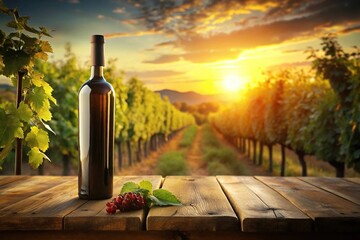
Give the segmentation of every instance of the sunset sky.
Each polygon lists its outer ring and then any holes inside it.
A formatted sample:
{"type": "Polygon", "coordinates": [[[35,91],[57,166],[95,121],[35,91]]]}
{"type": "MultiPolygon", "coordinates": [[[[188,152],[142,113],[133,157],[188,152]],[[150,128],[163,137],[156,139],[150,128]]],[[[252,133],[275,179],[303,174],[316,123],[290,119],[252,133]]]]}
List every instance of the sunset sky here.
{"type": "MultiPolygon", "coordinates": [[[[63,58],[65,42],[70,42],[73,50],[83,65],[90,56],[90,36],[94,34],[103,34],[106,38],[106,58],[117,58],[117,66],[129,76],[138,76],[152,91],[167,88],[182,91],[194,91],[205,94],[231,92],[232,88],[240,88],[248,82],[261,78],[261,71],[293,66],[307,66],[305,50],[309,47],[320,48],[319,39],[327,33],[336,33],[341,44],[348,49],[355,45],[360,46],[360,0],[278,0],[209,0],[205,1],[191,0],[150,1],[142,0],[99,0],[4,0],[8,7],[17,7],[21,15],[31,16],[30,26],[43,26],[52,31],[53,38],[48,39],[55,50],[49,60],[57,60],[63,58]]],[[[6,19],[1,15],[2,28],[6,19]]]]}

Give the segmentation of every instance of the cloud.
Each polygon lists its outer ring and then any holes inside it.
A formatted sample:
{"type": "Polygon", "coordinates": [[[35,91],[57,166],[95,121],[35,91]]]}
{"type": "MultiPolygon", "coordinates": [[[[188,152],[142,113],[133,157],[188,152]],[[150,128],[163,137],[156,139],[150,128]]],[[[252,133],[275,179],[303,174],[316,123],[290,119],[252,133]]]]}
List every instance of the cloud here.
{"type": "Polygon", "coordinates": [[[105,18],[105,16],[100,14],[96,17],[99,19],[100,19],[100,20],[105,18]]]}
{"type": "Polygon", "coordinates": [[[116,13],[120,14],[125,12],[125,8],[123,7],[120,8],[120,7],[116,8],[112,11],[115,13],[116,13]]]}
{"type": "Polygon", "coordinates": [[[78,0],[68,0],[68,3],[73,4],[78,4],[81,2],[78,0]]]}
{"type": "Polygon", "coordinates": [[[195,63],[205,63],[224,60],[232,60],[237,59],[240,53],[239,51],[198,51],[196,52],[192,52],[181,54],[168,54],[162,55],[152,60],[143,61],[145,62],[143,63],[161,64],[174,62],[182,60],[189,61],[195,63]]]}
{"type": "Polygon", "coordinates": [[[182,75],[185,73],[183,72],[171,70],[153,70],[151,71],[131,71],[124,73],[128,76],[136,76],[142,79],[151,78],[160,78],[177,76],[182,75]]]}
{"type": "Polygon", "coordinates": [[[105,37],[109,39],[112,38],[132,37],[136,37],[148,35],[161,34],[156,32],[149,30],[151,31],[147,31],[129,32],[124,32],[110,33],[104,34],[105,37]]]}
{"type": "Polygon", "coordinates": [[[247,49],[267,45],[282,43],[288,40],[304,37],[308,38],[323,34],[325,29],[332,26],[338,26],[354,22],[360,22],[360,5],[358,1],[346,4],[331,5],[327,8],[323,10],[311,15],[284,20],[280,20],[269,23],[241,29],[228,33],[222,33],[209,37],[197,36],[187,39],[180,40],[181,46],[188,51],[210,49],[225,49],[234,48],[247,49]]]}
{"type": "Polygon", "coordinates": [[[311,66],[311,62],[307,61],[299,61],[297,62],[293,62],[278,64],[274,65],[270,65],[268,68],[268,70],[275,70],[284,68],[292,68],[303,67],[307,67],[311,66]]]}
{"type": "Polygon", "coordinates": [[[349,27],[344,29],[339,32],[342,33],[346,34],[352,32],[360,32],[360,25],[354,25],[356,26],[349,27]]]}

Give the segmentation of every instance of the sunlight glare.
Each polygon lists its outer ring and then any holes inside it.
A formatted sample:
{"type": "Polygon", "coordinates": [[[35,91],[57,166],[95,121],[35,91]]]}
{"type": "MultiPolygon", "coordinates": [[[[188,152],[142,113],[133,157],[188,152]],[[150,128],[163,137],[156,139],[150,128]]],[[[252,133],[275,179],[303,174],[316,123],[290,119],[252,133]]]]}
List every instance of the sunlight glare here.
{"type": "Polygon", "coordinates": [[[243,88],[245,84],[244,80],[239,76],[237,75],[232,74],[230,75],[225,76],[222,82],[223,88],[228,92],[237,92],[243,88]]]}

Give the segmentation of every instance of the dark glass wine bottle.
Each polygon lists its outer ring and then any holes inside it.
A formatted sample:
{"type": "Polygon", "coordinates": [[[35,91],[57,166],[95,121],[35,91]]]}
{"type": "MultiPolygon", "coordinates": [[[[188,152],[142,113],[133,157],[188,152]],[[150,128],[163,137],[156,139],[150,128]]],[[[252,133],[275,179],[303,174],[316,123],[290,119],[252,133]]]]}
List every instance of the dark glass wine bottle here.
{"type": "Polygon", "coordinates": [[[79,198],[84,199],[104,199],[112,197],[113,185],[113,170],[114,124],[114,105],[115,93],[110,83],[105,80],[103,75],[104,61],[104,37],[101,35],[93,35],[91,39],[92,48],[91,57],[92,62],[90,79],[81,86],[79,93],[79,151],[80,159],[79,164],[78,187],[79,198]]]}

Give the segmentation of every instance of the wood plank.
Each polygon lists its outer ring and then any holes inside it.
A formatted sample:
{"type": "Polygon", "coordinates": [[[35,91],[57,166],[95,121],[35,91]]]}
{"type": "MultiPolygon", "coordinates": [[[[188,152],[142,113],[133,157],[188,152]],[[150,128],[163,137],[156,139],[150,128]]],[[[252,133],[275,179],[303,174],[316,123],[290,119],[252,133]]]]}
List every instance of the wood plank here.
{"type": "Polygon", "coordinates": [[[349,181],[346,181],[340,178],[334,178],[314,177],[304,177],[300,179],[315,186],[325,190],[341,197],[357,204],[360,205],[360,185],[349,181]]]}
{"type": "Polygon", "coordinates": [[[252,177],[230,176],[218,176],[217,178],[227,196],[241,221],[241,228],[243,232],[308,232],[312,230],[312,220],[277,192],[252,177]]]}
{"type": "Polygon", "coordinates": [[[1,209],[7,206],[15,203],[38,193],[48,189],[54,186],[54,182],[57,182],[59,184],[70,180],[74,177],[47,176],[33,176],[28,178],[20,178],[19,177],[20,181],[14,181],[0,187],[0,209],[1,209]]]}
{"type": "Polygon", "coordinates": [[[175,194],[183,204],[180,206],[158,207],[154,207],[150,209],[147,219],[147,230],[160,230],[164,231],[168,230],[181,231],[207,231],[230,230],[239,229],[239,223],[238,219],[215,177],[195,177],[167,176],[162,187],[168,190],[175,194]]]}
{"type": "Polygon", "coordinates": [[[345,180],[355,183],[360,184],[360,178],[344,178],[345,180]]]}
{"type": "Polygon", "coordinates": [[[4,185],[6,185],[13,182],[25,180],[24,179],[30,178],[30,176],[16,176],[10,175],[12,176],[0,176],[0,190],[5,187],[7,187],[4,185]]]}
{"type": "Polygon", "coordinates": [[[360,227],[360,206],[333,194],[309,184],[297,178],[291,177],[255,177],[278,192],[309,216],[314,220],[314,225],[315,231],[328,232],[357,232],[360,227]]]}
{"type": "Polygon", "coordinates": [[[56,181],[53,181],[54,187],[36,194],[30,197],[6,207],[0,210],[0,230],[63,230],[63,217],[71,212],[86,202],[86,201],[78,199],[77,177],[71,177],[70,181],[60,184],[56,181]]]}
{"type": "Polygon", "coordinates": [[[1,239],[8,240],[30,239],[43,240],[70,240],[74,239],[79,240],[205,240],[262,240],[324,240],[355,240],[360,239],[360,233],[330,233],[308,232],[303,233],[299,232],[295,233],[246,233],[238,231],[219,231],[215,232],[209,231],[190,231],[192,232],[174,231],[93,231],[89,230],[77,231],[5,231],[1,232],[1,239]]]}
{"type": "MultiPolygon", "coordinates": [[[[143,229],[145,225],[145,210],[141,210],[122,213],[118,212],[112,215],[108,215],[106,212],[106,203],[110,200],[99,200],[97,201],[89,201],[65,217],[64,222],[64,229],[67,230],[101,230],[99,231],[108,230],[134,231],[143,229]]],[[[162,176],[144,176],[138,177],[126,176],[124,177],[114,177],[114,198],[119,193],[122,186],[125,182],[132,181],[138,183],[143,180],[148,180],[152,182],[154,190],[161,186],[162,176]]]]}

